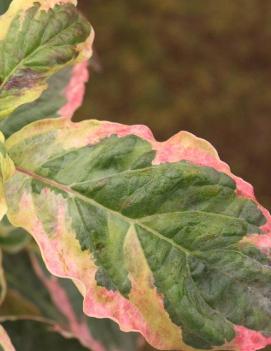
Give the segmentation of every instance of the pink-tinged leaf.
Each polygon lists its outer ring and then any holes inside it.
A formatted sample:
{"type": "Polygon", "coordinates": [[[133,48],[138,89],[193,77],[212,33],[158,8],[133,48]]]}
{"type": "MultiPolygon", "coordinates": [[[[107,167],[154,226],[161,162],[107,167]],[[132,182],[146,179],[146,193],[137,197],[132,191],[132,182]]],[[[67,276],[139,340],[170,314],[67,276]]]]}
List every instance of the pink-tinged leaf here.
{"type": "Polygon", "coordinates": [[[83,62],[75,65],[72,70],[72,75],[70,80],[65,90],[65,95],[67,102],[59,111],[59,115],[63,117],[70,118],[72,117],[74,113],[82,104],[85,92],[85,83],[89,80],[88,64],[88,60],[83,62]]]}
{"type": "MultiPolygon", "coordinates": [[[[258,243],[252,240],[256,236],[270,235],[270,213],[257,203],[251,185],[232,174],[229,166],[220,160],[216,151],[209,143],[186,132],[181,132],[164,142],[157,142],[148,128],[144,126],[128,126],[95,120],[73,123],[67,119],[37,121],[7,139],[6,147],[16,167],[16,174],[4,185],[8,206],[8,217],[13,225],[21,226],[32,234],[39,246],[47,266],[54,275],[72,279],[84,297],[84,310],[87,315],[102,318],[110,318],[118,322],[122,331],[138,331],[156,348],[173,350],[226,349],[239,351],[243,348],[242,333],[261,333],[263,343],[270,344],[271,328],[271,272],[269,255],[257,249],[258,243]]],[[[251,339],[251,351],[258,350],[260,345],[251,339]]]]}
{"type": "Polygon", "coordinates": [[[11,342],[10,338],[9,337],[4,328],[0,325],[0,349],[2,348],[3,351],[15,351],[15,349],[11,342]]]}
{"type": "Polygon", "coordinates": [[[22,105],[13,112],[9,117],[0,122],[0,128],[5,136],[8,137],[19,130],[26,125],[32,122],[50,117],[51,118],[55,118],[62,117],[71,118],[76,109],[81,105],[85,90],[85,84],[88,78],[88,62],[84,61],[83,63],[78,63],[71,67],[66,67],[52,76],[48,81],[48,86],[47,90],[43,92],[39,99],[34,102],[22,105]]]}
{"type": "Polygon", "coordinates": [[[13,0],[7,12],[0,17],[0,119],[6,118],[20,106],[37,100],[48,87],[48,79],[64,68],[87,60],[92,54],[92,45],[94,37],[94,32],[88,22],[75,8],[76,1],[68,0],[51,1],[47,0],[13,0]]]}

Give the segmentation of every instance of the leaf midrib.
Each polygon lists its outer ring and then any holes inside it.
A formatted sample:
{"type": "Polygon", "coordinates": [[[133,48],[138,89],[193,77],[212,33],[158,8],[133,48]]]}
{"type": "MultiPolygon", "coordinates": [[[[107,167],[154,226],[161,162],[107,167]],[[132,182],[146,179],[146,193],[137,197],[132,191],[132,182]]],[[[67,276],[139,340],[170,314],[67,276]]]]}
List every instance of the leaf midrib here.
{"type": "Polygon", "coordinates": [[[157,231],[141,223],[139,220],[133,219],[124,215],[105,206],[91,198],[88,197],[70,188],[70,187],[50,179],[44,177],[20,167],[17,166],[16,169],[19,172],[31,177],[36,180],[62,191],[70,194],[84,201],[111,213],[116,216],[120,217],[132,225],[138,225],[149,232],[158,237],[162,240],[166,241],[176,248],[181,251],[187,255],[191,255],[192,252],[171,240],[167,238],[162,235],[157,231]]]}
{"type": "MultiPolygon", "coordinates": [[[[167,242],[179,250],[187,255],[191,255],[202,259],[202,255],[198,256],[196,251],[192,251],[176,243],[172,240],[164,236],[156,230],[151,228],[148,226],[143,224],[140,219],[146,219],[151,217],[155,215],[146,216],[139,219],[135,219],[126,216],[119,212],[109,208],[100,203],[95,200],[84,195],[73,189],[69,186],[60,183],[51,179],[44,177],[26,169],[19,166],[15,166],[17,171],[26,175],[41,182],[71,195],[80,199],[85,202],[89,203],[93,205],[111,213],[121,218],[126,221],[132,225],[137,225],[163,240],[167,242]]],[[[208,212],[208,215],[220,216],[226,218],[233,218],[238,220],[242,220],[228,215],[216,213],[215,214],[208,212]]],[[[247,256],[243,252],[237,251],[240,255],[247,256]]],[[[207,212],[201,211],[195,211],[204,214],[207,212]]],[[[188,211],[179,211],[177,212],[184,213],[188,211]]]]}
{"type": "MultiPolygon", "coordinates": [[[[191,255],[199,258],[196,252],[190,251],[187,249],[176,243],[172,240],[164,236],[157,231],[143,224],[138,220],[130,218],[101,204],[93,199],[79,193],[68,186],[55,181],[44,177],[18,166],[15,167],[17,171],[34,179],[57,189],[80,199],[83,201],[100,208],[113,214],[114,215],[119,217],[126,221],[132,225],[137,225],[144,229],[148,232],[152,234],[162,240],[165,241],[180,251],[187,256],[191,255]]],[[[233,279],[243,286],[243,282],[238,279],[235,278],[233,279]]],[[[247,257],[247,255],[239,251],[235,251],[239,254],[247,257]]],[[[217,311],[224,318],[228,320],[228,322],[233,323],[225,317],[221,312],[217,311]]],[[[205,303],[206,302],[212,310],[214,308],[208,304],[204,299],[205,303]]],[[[253,288],[245,284],[246,288],[253,288]]],[[[229,274],[223,272],[219,272],[227,275],[229,274]]],[[[224,216],[230,218],[235,218],[228,216],[224,216]]],[[[249,257],[251,259],[255,260],[255,258],[249,257]]],[[[256,260],[257,264],[259,262],[256,260]]],[[[202,259],[202,256],[199,257],[202,259]]]]}

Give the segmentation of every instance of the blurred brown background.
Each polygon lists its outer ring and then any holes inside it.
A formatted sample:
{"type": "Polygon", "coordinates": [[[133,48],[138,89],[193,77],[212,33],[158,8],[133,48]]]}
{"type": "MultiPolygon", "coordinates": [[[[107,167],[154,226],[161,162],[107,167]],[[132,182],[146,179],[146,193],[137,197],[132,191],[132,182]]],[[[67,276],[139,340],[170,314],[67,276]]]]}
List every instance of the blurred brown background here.
{"type": "Polygon", "coordinates": [[[271,153],[271,0],[265,0],[143,0],[79,0],[79,5],[94,27],[96,34],[95,47],[101,66],[100,72],[92,72],[85,101],[76,118],[97,118],[129,124],[147,124],[153,131],[157,139],[163,140],[180,130],[187,130],[210,141],[219,152],[223,160],[230,164],[234,172],[254,184],[257,197],[267,207],[271,207],[270,165],[271,153]]]}

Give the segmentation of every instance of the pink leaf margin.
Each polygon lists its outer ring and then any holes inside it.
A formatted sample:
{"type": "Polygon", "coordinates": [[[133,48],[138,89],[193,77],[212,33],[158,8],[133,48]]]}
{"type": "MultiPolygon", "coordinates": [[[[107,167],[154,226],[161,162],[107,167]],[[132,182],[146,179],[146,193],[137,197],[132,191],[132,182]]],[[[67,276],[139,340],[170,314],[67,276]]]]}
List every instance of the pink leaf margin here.
{"type": "Polygon", "coordinates": [[[71,119],[77,109],[82,105],[85,93],[85,85],[89,79],[88,62],[86,59],[85,61],[76,64],[72,69],[72,73],[71,78],[69,82],[64,91],[64,95],[67,101],[67,102],[59,111],[60,117],[64,117],[68,119],[71,119]]]}
{"type": "MultiPolygon", "coordinates": [[[[271,218],[270,213],[259,204],[255,197],[253,187],[248,183],[232,173],[229,166],[221,160],[213,146],[208,142],[184,131],[178,133],[168,140],[163,142],[156,141],[152,133],[148,127],[140,125],[129,126],[116,123],[96,121],[98,126],[83,134],[77,144],[84,145],[94,145],[104,138],[114,135],[121,137],[133,134],[148,141],[156,152],[153,164],[158,164],[186,160],[198,165],[211,167],[230,176],[236,184],[236,192],[237,196],[248,198],[254,201],[265,217],[267,222],[260,228],[264,234],[259,237],[270,238],[271,218]]],[[[132,304],[119,293],[100,288],[97,290],[94,284],[95,278],[95,271],[88,268],[88,279],[84,278],[77,268],[75,263],[69,265],[68,271],[63,268],[61,261],[54,253],[58,244],[58,233],[52,242],[43,232],[43,227],[36,221],[34,233],[47,266],[54,276],[72,278],[84,297],[83,309],[87,315],[98,318],[109,318],[117,322],[123,331],[136,331],[141,333],[151,345],[159,349],[164,349],[164,341],[160,335],[152,330],[137,307],[132,304]]],[[[271,338],[265,336],[260,333],[241,326],[235,325],[236,338],[228,345],[230,349],[241,351],[256,351],[271,343],[271,338]]],[[[253,239],[253,244],[263,250],[269,252],[271,245],[253,239]]],[[[68,119],[65,119],[64,127],[73,130],[79,128],[80,123],[74,123],[68,119]]],[[[49,123],[63,123],[55,120],[45,120],[37,124],[41,129],[49,123]]],[[[145,301],[141,291],[136,291],[137,287],[133,285],[135,295],[145,301]]],[[[163,297],[156,293],[161,309],[163,308],[163,297]]],[[[27,197],[23,199],[25,207],[31,206],[27,197]]],[[[59,217],[59,226],[64,220],[63,215],[60,210],[59,217]]],[[[187,345],[187,351],[192,349],[187,345]]],[[[256,236],[250,235],[249,237],[256,238],[256,236]]]]}

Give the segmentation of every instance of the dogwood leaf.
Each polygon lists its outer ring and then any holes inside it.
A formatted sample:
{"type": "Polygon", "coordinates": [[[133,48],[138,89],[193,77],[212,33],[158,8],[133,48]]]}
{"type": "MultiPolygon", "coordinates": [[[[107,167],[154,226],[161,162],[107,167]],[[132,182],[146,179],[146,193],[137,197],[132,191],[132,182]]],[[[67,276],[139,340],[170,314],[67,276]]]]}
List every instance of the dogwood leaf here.
{"type": "Polygon", "coordinates": [[[10,114],[18,107],[23,104],[36,100],[47,87],[47,79],[66,66],[87,59],[91,54],[91,46],[93,39],[93,32],[88,22],[76,9],[72,0],[62,1],[36,0],[14,0],[5,14],[0,17],[0,25],[1,29],[0,36],[0,118],[3,118],[10,114]]]}
{"type": "Polygon", "coordinates": [[[225,348],[241,351],[244,333],[247,340],[259,340],[258,344],[252,341],[250,351],[264,347],[271,342],[271,277],[270,258],[260,249],[256,239],[268,237],[267,231],[271,229],[269,213],[258,205],[248,184],[232,175],[227,165],[220,161],[216,152],[210,144],[183,131],[164,143],[156,142],[148,128],[141,126],[130,127],[107,122],[87,121],[76,124],[64,119],[35,122],[12,136],[6,141],[6,148],[16,167],[16,174],[5,183],[5,192],[8,205],[8,217],[13,225],[21,226],[31,233],[39,245],[48,268],[55,275],[72,278],[84,297],[84,312],[90,316],[111,318],[119,323],[122,330],[140,331],[155,348],[181,350],[225,348]]]}

